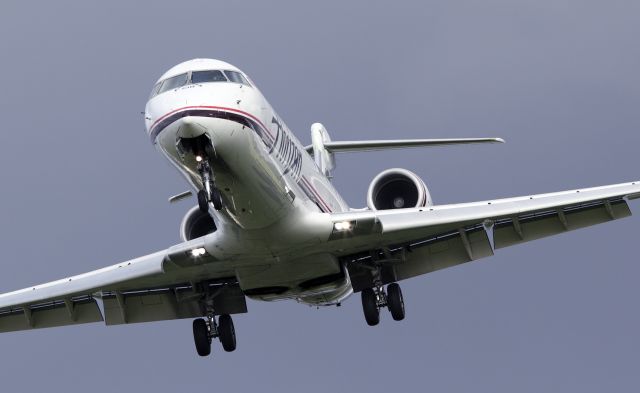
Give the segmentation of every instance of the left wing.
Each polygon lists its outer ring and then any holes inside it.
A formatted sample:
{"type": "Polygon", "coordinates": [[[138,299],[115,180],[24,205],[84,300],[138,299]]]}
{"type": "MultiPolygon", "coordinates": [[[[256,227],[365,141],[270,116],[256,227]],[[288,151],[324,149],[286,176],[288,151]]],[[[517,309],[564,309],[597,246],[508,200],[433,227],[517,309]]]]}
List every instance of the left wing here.
{"type": "Polygon", "coordinates": [[[493,250],[625,217],[632,215],[625,200],[640,198],[640,181],[592,188],[479,202],[415,208],[378,211],[363,211],[332,214],[334,228],[330,242],[332,251],[338,253],[347,264],[355,291],[372,286],[372,267],[380,267],[383,282],[390,282],[408,278],[493,255],[493,250]]]}
{"type": "Polygon", "coordinates": [[[161,251],[90,272],[0,295],[0,332],[59,326],[103,321],[108,325],[196,317],[204,315],[199,301],[204,296],[215,291],[217,296],[214,300],[216,313],[236,313],[247,312],[244,296],[237,285],[235,277],[223,268],[223,263],[212,265],[221,266],[221,270],[211,270],[211,256],[201,254],[196,265],[191,251],[202,246],[203,239],[196,239],[161,251]],[[204,283],[195,284],[191,282],[193,277],[206,278],[204,283]]]}

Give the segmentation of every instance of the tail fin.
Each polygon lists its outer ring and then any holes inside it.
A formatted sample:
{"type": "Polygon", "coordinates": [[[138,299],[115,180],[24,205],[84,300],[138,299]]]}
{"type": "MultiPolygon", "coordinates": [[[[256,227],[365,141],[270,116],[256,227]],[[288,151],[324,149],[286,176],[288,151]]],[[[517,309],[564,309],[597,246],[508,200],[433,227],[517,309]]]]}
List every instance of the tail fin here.
{"type": "Polygon", "coordinates": [[[314,156],[314,160],[321,173],[330,178],[331,176],[331,172],[335,166],[335,161],[333,153],[326,148],[327,145],[332,143],[329,135],[325,127],[320,123],[314,123],[311,127],[311,133],[312,145],[306,147],[306,150],[314,156]]]}

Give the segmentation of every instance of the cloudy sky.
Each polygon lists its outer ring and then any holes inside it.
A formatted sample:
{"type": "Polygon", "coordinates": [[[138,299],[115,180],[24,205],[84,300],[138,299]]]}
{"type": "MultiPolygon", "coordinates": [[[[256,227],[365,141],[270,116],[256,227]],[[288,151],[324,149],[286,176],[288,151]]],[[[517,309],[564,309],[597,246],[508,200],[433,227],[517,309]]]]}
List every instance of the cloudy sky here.
{"type": "MultiPolygon", "coordinates": [[[[383,169],[402,166],[423,176],[436,203],[453,203],[623,182],[639,179],[640,113],[640,2],[630,1],[525,0],[379,2],[371,1],[262,2],[169,1],[31,2],[5,0],[0,11],[0,113],[2,120],[0,231],[0,291],[8,291],[101,267],[176,244],[179,220],[195,201],[169,205],[165,199],[186,189],[186,183],[154,149],[144,134],[141,112],[154,81],[172,65],[194,57],[213,57],[233,63],[249,74],[293,131],[306,144],[312,122],[323,122],[334,139],[503,136],[508,144],[340,155],[334,183],[353,207],[363,207],[368,182],[383,169]]],[[[640,330],[637,246],[640,219],[635,217],[503,250],[494,257],[403,282],[408,318],[397,324],[386,313],[376,328],[366,326],[357,296],[338,308],[318,310],[293,303],[249,303],[249,313],[235,317],[239,349],[229,355],[216,346],[213,357],[201,359],[195,353],[189,320],[105,328],[99,324],[0,335],[0,378],[3,392],[39,391],[46,389],[94,392],[209,389],[217,391],[329,391],[632,392],[640,385],[640,330]]]]}

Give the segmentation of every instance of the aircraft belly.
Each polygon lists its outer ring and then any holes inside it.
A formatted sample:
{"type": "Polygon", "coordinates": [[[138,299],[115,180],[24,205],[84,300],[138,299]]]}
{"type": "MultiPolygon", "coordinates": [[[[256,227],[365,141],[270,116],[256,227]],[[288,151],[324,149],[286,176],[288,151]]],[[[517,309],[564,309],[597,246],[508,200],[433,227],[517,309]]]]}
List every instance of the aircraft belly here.
{"type": "Polygon", "coordinates": [[[236,268],[236,275],[242,288],[246,295],[256,300],[271,301],[285,299],[294,299],[300,302],[315,305],[325,305],[338,303],[351,294],[352,289],[348,275],[335,257],[330,254],[317,254],[293,260],[282,261],[258,266],[236,268]]]}

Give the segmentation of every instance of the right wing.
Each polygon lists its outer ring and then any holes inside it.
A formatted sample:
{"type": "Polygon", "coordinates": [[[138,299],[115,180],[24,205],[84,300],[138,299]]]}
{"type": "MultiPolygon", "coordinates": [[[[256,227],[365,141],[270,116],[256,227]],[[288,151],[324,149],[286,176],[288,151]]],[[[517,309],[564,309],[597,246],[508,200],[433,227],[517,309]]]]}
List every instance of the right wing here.
{"type": "Polygon", "coordinates": [[[348,265],[355,291],[372,286],[372,267],[381,267],[384,283],[408,278],[493,255],[494,250],[629,216],[631,212],[625,199],[640,199],[640,181],[585,189],[469,203],[378,211],[362,211],[332,214],[334,229],[330,242],[332,251],[337,253],[348,265]]]}
{"type": "Polygon", "coordinates": [[[161,251],[90,272],[0,295],[0,332],[59,326],[103,321],[108,325],[196,317],[204,315],[199,301],[206,294],[216,291],[217,295],[214,300],[216,313],[239,313],[246,312],[245,300],[233,274],[224,264],[209,264],[213,261],[209,255],[198,256],[197,262],[191,253],[193,249],[202,247],[203,239],[195,239],[161,251]],[[206,277],[204,283],[195,284],[191,280],[196,277],[206,277]]]}

